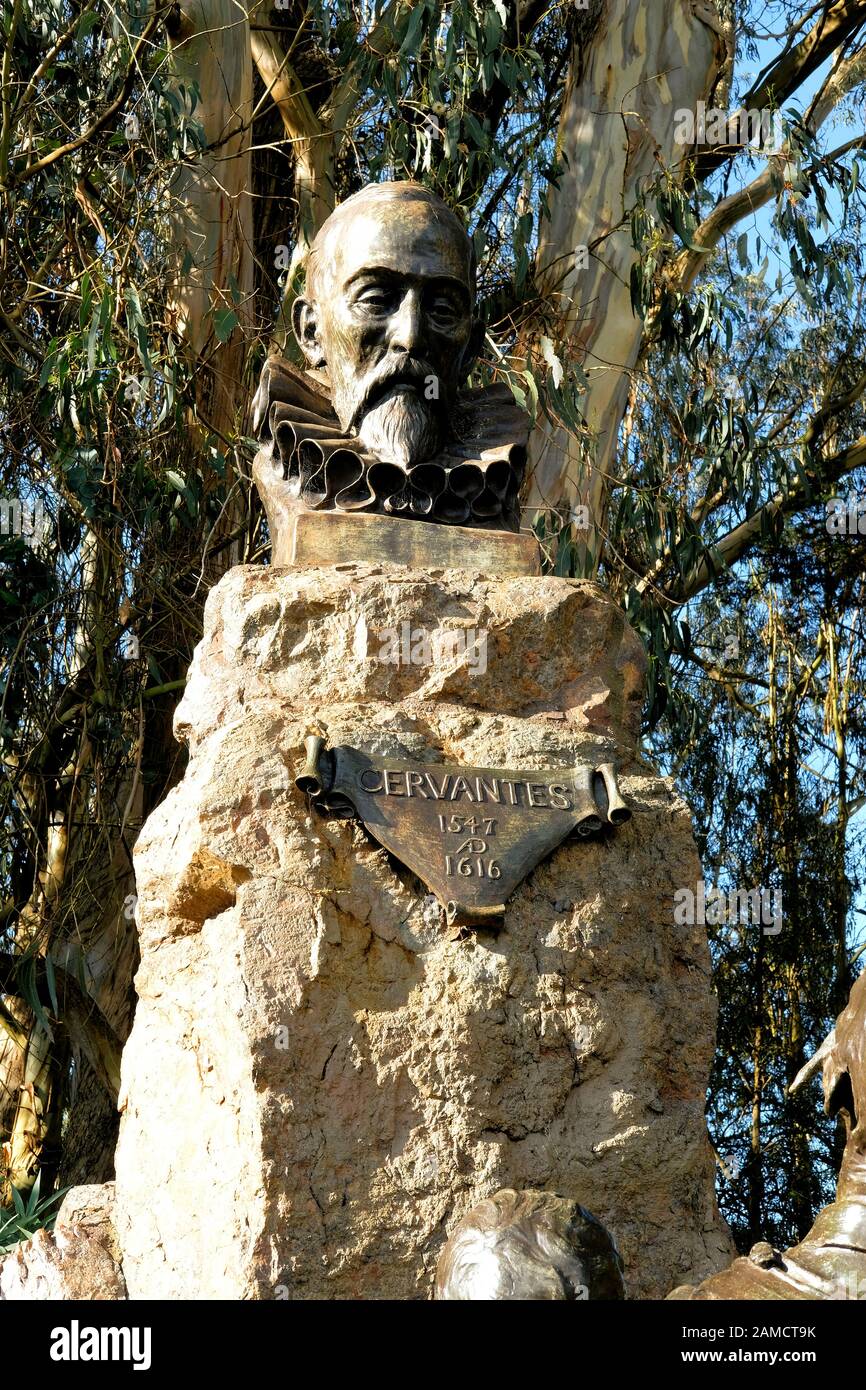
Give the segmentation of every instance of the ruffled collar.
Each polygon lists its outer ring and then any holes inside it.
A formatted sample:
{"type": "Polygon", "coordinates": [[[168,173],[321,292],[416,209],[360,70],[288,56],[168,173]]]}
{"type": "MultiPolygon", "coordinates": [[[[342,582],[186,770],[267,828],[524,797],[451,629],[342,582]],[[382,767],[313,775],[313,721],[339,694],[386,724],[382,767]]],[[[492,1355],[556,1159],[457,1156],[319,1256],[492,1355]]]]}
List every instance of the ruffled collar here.
{"type": "Polygon", "coordinates": [[[302,372],[280,357],[271,357],[265,365],[253,403],[253,427],[265,451],[269,452],[274,473],[268,486],[281,485],[307,509],[378,512],[420,520],[515,531],[519,529],[519,494],[526,466],[529,421],[506,386],[498,384],[461,393],[454,413],[452,438],[434,458],[407,468],[378,459],[355,437],[344,435],[332,407],[325,373],[302,372]]]}

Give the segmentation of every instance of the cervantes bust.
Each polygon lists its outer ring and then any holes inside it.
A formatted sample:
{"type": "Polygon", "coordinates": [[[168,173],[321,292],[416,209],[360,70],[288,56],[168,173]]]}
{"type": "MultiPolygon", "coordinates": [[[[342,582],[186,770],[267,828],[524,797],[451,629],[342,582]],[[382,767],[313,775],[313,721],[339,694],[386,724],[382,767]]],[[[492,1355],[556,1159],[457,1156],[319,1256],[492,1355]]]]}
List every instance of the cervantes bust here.
{"type": "Polygon", "coordinates": [[[342,203],[321,227],[309,254],[305,295],[294,301],[292,327],[308,367],[304,372],[278,356],[267,360],[253,404],[253,426],[262,444],[253,473],[268,516],[272,540],[294,511],[367,512],[458,526],[518,531],[518,498],[525,468],[529,422],[505,385],[463,390],[484,333],[475,309],[475,258],[472,243],[459,219],[438,196],[412,181],[369,185],[342,203]]]}

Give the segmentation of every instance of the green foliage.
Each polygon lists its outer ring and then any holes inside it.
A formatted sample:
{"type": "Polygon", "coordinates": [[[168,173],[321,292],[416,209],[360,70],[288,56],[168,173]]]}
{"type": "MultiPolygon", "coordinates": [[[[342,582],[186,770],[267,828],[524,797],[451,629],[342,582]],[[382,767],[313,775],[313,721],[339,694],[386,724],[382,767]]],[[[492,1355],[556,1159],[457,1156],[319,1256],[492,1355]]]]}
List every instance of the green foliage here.
{"type": "MultiPolygon", "coordinates": [[[[856,163],[818,162],[814,144],[802,137],[795,144],[766,234],[737,230],[707,261],[704,272],[687,296],[668,290],[666,272],[676,256],[693,247],[700,206],[712,203],[711,193],[689,194],[666,177],[636,198],[631,231],[640,256],[633,269],[631,285],[633,311],[651,322],[645,365],[636,377],[636,426],[625,445],[608,515],[610,545],[601,563],[648,646],[651,666],[647,726],[654,727],[674,698],[671,658],[684,651],[683,635],[669,609],[689,596],[690,582],[703,562],[713,577],[727,568],[715,540],[776,495],[802,495],[804,501],[833,495],[835,476],[819,437],[810,440],[808,431],[816,400],[843,397],[859,375],[864,339],[861,299],[863,206],[856,163]],[[832,224],[827,214],[827,189],[838,199],[832,224]],[[779,268],[773,283],[766,278],[771,256],[779,268]]],[[[835,448],[859,439],[866,424],[862,403],[857,399],[833,416],[835,448]]],[[[764,516],[756,538],[773,547],[781,534],[781,518],[764,516]]],[[[863,469],[849,480],[854,496],[866,477],[863,469]]]]}
{"type": "MultiPolygon", "coordinates": [[[[179,754],[171,745],[170,713],[199,632],[203,567],[229,543],[217,530],[230,493],[246,489],[247,445],[214,438],[203,415],[193,360],[183,350],[171,288],[182,271],[169,219],[180,160],[196,158],[204,146],[196,89],[171,77],[160,15],[144,4],[111,13],[70,0],[16,6],[4,29],[0,126],[0,214],[5,233],[0,265],[0,499],[44,511],[46,535],[0,535],[0,949],[14,951],[26,1033],[35,1018],[66,1060],[63,1083],[52,1104],[57,1115],[70,1100],[68,1050],[47,950],[56,949],[85,986],[87,953],[108,927],[119,952],[124,941],[122,909],[135,826],[177,773],[179,754]],[[35,962],[45,960],[52,1015],[35,989],[35,962]]],[[[228,308],[213,323],[214,340],[223,342],[233,326],[228,308]]],[[[7,1142],[15,1111],[0,1109],[0,1140],[7,1142]]],[[[127,979],[115,991],[119,1008],[132,989],[127,979]]],[[[13,1034],[20,1021],[5,1012],[0,1020],[13,1034]]],[[[27,1211],[30,1222],[49,1209],[41,1204],[27,1211]]]]}
{"type": "MultiPolygon", "coordinates": [[[[376,40],[359,51],[356,6],[341,4],[314,5],[319,34],[334,47],[337,67],[354,63],[359,89],[367,95],[368,120],[359,129],[369,178],[429,176],[453,203],[473,205],[480,191],[494,175],[519,176],[527,154],[505,146],[496,138],[502,110],[520,92],[527,110],[545,100],[544,58],[534,45],[509,31],[507,6],[459,1],[424,0],[419,4],[388,6],[376,28],[376,40]]],[[[531,115],[522,128],[525,153],[549,134],[532,126],[531,115]]]]}
{"type": "Polygon", "coordinates": [[[40,1175],[29,1192],[23,1195],[15,1188],[11,1189],[11,1207],[0,1212],[0,1255],[7,1254],[19,1243],[30,1238],[40,1229],[52,1230],[59,1206],[68,1189],[61,1189],[43,1197],[40,1193],[40,1175]]]}

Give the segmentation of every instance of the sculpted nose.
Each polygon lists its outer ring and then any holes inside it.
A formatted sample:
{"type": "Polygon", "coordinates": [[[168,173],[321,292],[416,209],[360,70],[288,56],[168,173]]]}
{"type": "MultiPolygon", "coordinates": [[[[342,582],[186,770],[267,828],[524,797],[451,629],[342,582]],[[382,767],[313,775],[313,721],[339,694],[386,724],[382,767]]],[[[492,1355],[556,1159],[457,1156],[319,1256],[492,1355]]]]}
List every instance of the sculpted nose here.
{"type": "Polygon", "coordinates": [[[392,350],[413,353],[418,345],[421,330],[420,297],[416,290],[410,289],[404,295],[396,312],[390,322],[389,345],[392,350]]]}

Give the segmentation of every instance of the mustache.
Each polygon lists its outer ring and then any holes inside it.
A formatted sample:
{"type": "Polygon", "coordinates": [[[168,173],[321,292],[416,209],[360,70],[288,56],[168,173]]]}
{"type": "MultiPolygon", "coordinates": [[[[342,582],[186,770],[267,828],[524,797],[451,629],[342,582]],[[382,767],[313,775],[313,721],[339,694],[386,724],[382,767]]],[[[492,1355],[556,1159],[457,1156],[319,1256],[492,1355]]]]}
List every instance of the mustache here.
{"type": "Polygon", "coordinates": [[[371,409],[388,392],[399,386],[409,386],[419,389],[423,387],[428,378],[436,376],[430,364],[408,353],[385,358],[365,385],[364,393],[355,416],[356,420],[371,409]]]}

